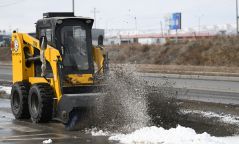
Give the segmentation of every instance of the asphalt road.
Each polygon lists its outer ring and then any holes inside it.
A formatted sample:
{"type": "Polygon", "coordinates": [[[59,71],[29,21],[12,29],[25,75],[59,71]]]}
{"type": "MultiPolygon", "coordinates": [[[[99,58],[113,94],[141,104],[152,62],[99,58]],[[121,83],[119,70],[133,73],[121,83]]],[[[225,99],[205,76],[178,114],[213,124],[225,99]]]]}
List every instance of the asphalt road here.
{"type": "MultiPolygon", "coordinates": [[[[10,108],[10,100],[4,99],[0,99],[0,143],[3,144],[41,144],[45,140],[52,139],[54,144],[77,144],[81,143],[86,144],[109,144],[120,143],[116,141],[112,141],[108,140],[108,136],[93,136],[85,130],[79,131],[66,131],[64,127],[60,122],[52,121],[46,124],[33,124],[30,120],[20,121],[15,119],[12,114],[10,108]]],[[[178,119],[177,124],[186,127],[190,127],[194,129],[198,133],[208,132],[210,134],[214,136],[230,136],[238,134],[238,125],[229,124],[221,123],[219,118],[218,120],[214,118],[210,119],[202,117],[199,115],[192,115],[186,119],[178,119]]],[[[204,105],[203,109],[208,109],[212,108],[221,111],[220,105],[219,107],[211,106],[206,104],[204,105]]],[[[195,104],[185,102],[181,102],[181,104],[185,103],[187,108],[191,108],[190,107],[195,104]]],[[[227,108],[223,107],[223,110],[227,110],[227,108]]],[[[158,117],[158,113],[154,116],[158,117]]],[[[202,108],[197,106],[200,110],[202,108]]],[[[235,111],[235,108],[231,109],[235,111]]]]}
{"type": "Polygon", "coordinates": [[[155,74],[145,73],[141,75],[145,80],[149,82],[150,85],[165,85],[165,83],[175,89],[177,93],[177,98],[179,99],[192,100],[206,102],[218,103],[225,104],[233,104],[238,105],[239,103],[239,78],[237,77],[232,77],[210,76],[198,76],[186,75],[164,74],[155,74]]]}
{"type": "Polygon", "coordinates": [[[0,81],[11,81],[12,79],[12,70],[11,66],[5,65],[0,65],[0,81]]]}
{"type": "MultiPolygon", "coordinates": [[[[157,85],[165,85],[165,82],[166,84],[171,86],[176,90],[177,94],[177,98],[181,99],[192,100],[207,102],[219,103],[226,104],[239,104],[239,78],[237,77],[232,77],[210,76],[206,76],[186,75],[164,74],[159,74],[145,73],[140,75],[152,86],[157,85]]],[[[12,75],[11,66],[4,65],[0,65],[0,81],[11,81],[12,77],[12,75]]]]}
{"type": "MultiPolygon", "coordinates": [[[[93,136],[85,131],[80,131],[70,132],[65,130],[64,125],[58,122],[54,121],[47,124],[32,124],[30,120],[22,121],[15,120],[11,113],[9,100],[1,99],[0,102],[0,143],[13,144],[33,144],[31,143],[41,144],[45,140],[49,139],[53,139],[53,143],[62,144],[68,143],[73,144],[84,143],[95,144],[93,143],[101,144],[114,143],[118,143],[113,141],[109,141],[107,136],[93,136]]],[[[239,91],[237,88],[239,85],[239,80],[236,78],[216,77],[186,76],[174,75],[152,74],[142,74],[142,78],[149,82],[149,85],[155,86],[156,85],[165,85],[165,82],[168,86],[172,86],[174,90],[178,93],[178,98],[181,99],[194,100],[210,102],[239,104],[239,91]]],[[[0,66],[0,81],[2,80],[11,81],[11,67],[7,66],[0,66]]],[[[196,123],[195,125],[201,127],[202,123],[196,123]]],[[[218,126],[212,128],[218,131],[218,126]]],[[[205,127],[210,128],[211,126],[206,125],[205,127]]]]}
{"type": "Polygon", "coordinates": [[[47,124],[34,124],[28,121],[21,121],[15,120],[15,119],[11,113],[10,108],[10,101],[5,99],[1,99],[0,102],[0,143],[9,144],[41,144],[44,140],[53,139],[53,143],[62,144],[70,143],[71,144],[77,144],[82,143],[95,144],[95,143],[99,144],[103,144],[114,143],[114,142],[108,140],[108,137],[104,136],[96,136],[92,137],[92,135],[88,134],[84,131],[76,131],[74,132],[66,131],[64,127],[61,123],[56,122],[52,122],[47,124]]]}

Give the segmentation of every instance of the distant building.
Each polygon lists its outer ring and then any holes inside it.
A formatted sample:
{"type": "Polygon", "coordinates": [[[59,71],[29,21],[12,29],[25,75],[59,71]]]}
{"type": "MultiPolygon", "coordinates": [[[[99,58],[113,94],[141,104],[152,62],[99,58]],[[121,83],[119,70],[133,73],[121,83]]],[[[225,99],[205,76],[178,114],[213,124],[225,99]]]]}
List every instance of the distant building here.
{"type": "Polygon", "coordinates": [[[212,37],[218,35],[235,35],[236,33],[236,25],[234,24],[223,24],[221,25],[203,25],[199,27],[190,27],[179,30],[177,32],[173,30],[169,31],[164,28],[162,29],[156,28],[158,29],[150,29],[152,28],[146,29],[136,29],[138,30],[132,29],[106,29],[105,34],[105,45],[116,45],[133,43],[146,44],[164,44],[169,41],[184,40],[193,40],[201,38],[212,37]]]}
{"type": "Polygon", "coordinates": [[[104,44],[107,45],[119,45],[121,42],[120,38],[118,37],[120,36],[115,36],[111,37],[106,37],[104,41],[104,44]]]}
{"type": "Polygon", "coordinates": [[[168,41],[175,41],[176,39],[181,40],[194,40],[199,38],[203,38],[212,37],[216,35],[217,34],[203,33],[198,34],[194,33],[182,33],[178,34],[163,34],[165,35],[159,34],[146,34],[128,35],[123,35],[117,36],[107,37],[105,41],[108,42],[104,45],[112,45],[129,44],[161,44],[161,45],[166,43],[168,41]]]}

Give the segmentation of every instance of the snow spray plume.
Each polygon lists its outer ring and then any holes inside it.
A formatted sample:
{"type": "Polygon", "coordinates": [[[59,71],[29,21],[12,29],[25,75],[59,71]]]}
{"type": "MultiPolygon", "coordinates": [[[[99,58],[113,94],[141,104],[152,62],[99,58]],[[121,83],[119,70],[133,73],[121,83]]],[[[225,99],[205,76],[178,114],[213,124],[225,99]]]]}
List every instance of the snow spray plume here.
{"type": "Polygon", "coordinates": [[[171,122],[172,120],[169,121],[169,117],[176,116],[172,113],[177,113],[177,109],[172,100],[175,95],[171,88],[171,84],[169,82],[165,82],[160,84],[150,84],[142,78],[140,74],[136,72],[135,66],[129,65],[117,65],[109,75],[106,81],[107,85],[102,92],[107,94],[98,99],[96,105],[96,109],[94,110],[95,124],[97,123],[97,127],[101,129],[113,131],[127,132],[135,130],[146,126],[164,124],[164,121],[168,121],[171,122]],[[167,114],[164,114],[164,110],[167,114]]]}
{"type": "Polygon", "coordinates": [[[150,119],[147,113],[147,103],[145,95],[146,95],[145,83],[141,80],[140,76],[136,74],[134,68],[127,65],[120,65],[115,68],[109,75],[108,79],[106,81],[107,85],[103,92],[107,94],[97,102],[97,113],[99,117],[101,124],[106,128],[115,130],[126,131],[137,129],[148,125],[150,119]]]}

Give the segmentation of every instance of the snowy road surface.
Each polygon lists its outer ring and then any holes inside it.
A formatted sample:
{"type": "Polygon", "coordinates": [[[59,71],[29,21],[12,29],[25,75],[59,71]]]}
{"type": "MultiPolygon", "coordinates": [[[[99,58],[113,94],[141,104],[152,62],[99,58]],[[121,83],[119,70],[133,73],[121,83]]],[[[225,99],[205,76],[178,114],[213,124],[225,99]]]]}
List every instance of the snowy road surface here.
{"type": "Polygon", "coordinates": [[[50,139],[52,140],[54,144],[65,144],[67,143],[72,144],[87,143],[98,144],[102,144],[113,143],[108,140],[108,137],[97,136],[91,137],[93,136],[89,133],[88,135],[85,131],[77,131],[73,132],[65,131],[64,126],[60,123],[56,122],[52,122],[48,124],[32,124],[29,120],[25,121],[19,121],[15,120],[11,112],[10,107],[10,101],[5,99],[0,99],[0,143],[3,144],[25,144],[42,143],[42,142],[50,139]]]}
{"type": "MultiPolygon", "coordinates": [[[[148,143],[157,144],[235,144],[239,143],[239,136],[223,137],[218,137],[212,136],[207,133],[201,133],[197,134],[194,129],[185,127],[179,125],[175,128],[172,128],[168,130],[160,127],[144,127],[129,133],[112,133],[108,131],[93,129],[82,131],[71,132],[65,131],[64,126],[60,123],[56,122],[52,122],[48,124],[41,124],[37,125],[33,124],[28,121],[19,121],[15,120],[11,113],[9,100],[0,99],[0,143],[13,143],[20,144],[41,143],[45,141],[51,140],[55,143],[97,143],[101,144],[110,143],[120,143],[133,144],[137,143],[144,144],[148,143]]],[[[145,75],[144,78],[151,84],[168,81],[173,84],[174,88],[178,89],[179,98],[184,99],[204,101],[210,101],[222,103],[230,103],[239,104],[239,97],[238,92],[239,82],[232,80],[222,80],[206,78],[207,79],[202,78],[198,79],[197,78],[164,76],[156,75],[145,75]]],[[[193,111],[185,111],[185,113],[196,113],[204,116],[222,118],[220,119],[224,122],[229,119],[234,124],[239,124],[238,117],[223,116],[208,112],[193,111]]],[[[11,68],[0,66],[0,79],[11,81],[11,68]]],[[[2,90],[9,94],[11,89],[12,88],[0,86],[0,91],[2,90]]]]}
{"type": "MultiPolygon", "coordinates": [[[[28,121],[16,121],[11,113],[10,106],[10,101],[5,99],[0,99],[0,143],[22,144],[41,143],[50,139],[55,144],[62,144],[66,142],[70,144],[83,143],[106,144],[107,143],[144,144],[184,144],[238,144],[239,136],[225,137],[215,137],[205,133],[198,134],[191,128],[184,127],[179,125],[175,128],[172,128],[168,130],[158,127],[153,126],[151,127],[144,127],[129,133],[112,133],[108,131],[94,129],[89,129],[82,131],[77,131],[73,132],[65,131],[64,126],[60,123],[56,122],[52,122],[48,124],[43,124],[35,125],[28,121]]],[[[239,121],[237,117],[216,115],[217,114],[197,111],[183,111],[186,113],[200,113],[204,116],[209,117],[221,117],[223,121],[226,119],[228,123],[232,122],[238,124],[239,124],[239,121]]]]}

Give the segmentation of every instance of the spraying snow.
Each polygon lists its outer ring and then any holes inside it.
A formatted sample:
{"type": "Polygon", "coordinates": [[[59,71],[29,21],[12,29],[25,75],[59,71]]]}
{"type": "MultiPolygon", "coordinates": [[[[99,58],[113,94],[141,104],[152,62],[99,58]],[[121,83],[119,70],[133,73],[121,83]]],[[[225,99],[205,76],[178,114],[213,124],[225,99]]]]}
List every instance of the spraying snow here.
{"type": "Polygon", "coordinates": [[[146,90],[144,82],[141,80],[140,76],[136,74],[134,68],[125,65],[121,66],[115,68],[113,72],[112,71],[106,81],[107,85],[103,92],[108,94],[101,97],[97,102],[96,107],[96,111],[99,118],[100,123],[106,128],[107,127],[114,130],[117,129],[125,131],[136,129],[147,126],[150,121],[150,118],[147,113],[147,102],[145,97],[146,95],[146,90]]]}
{"type": "Polygon", "coordinates": [[[95,121],[94,122],[93,126],[107,131],[116,132],[131,132],[137,129],[153,125],[161,126],[167,123],[172,123],[171,117],[176,115],[173,113],[177,113],[177,107],[169,107],[174,104],[171,103],[172,97],[170,92],[173,90],[169,88],[170,83],[156,84],[155,83],[154,87],[149,87],[148,83],[142,78],[140,74],[136,72],[134,65],[116,65],[113,69],[105,81],[106,85],[102,92],[106,94],[102,96],[98,99],[96,103],[96,107],[93,116],[95,117],[90,119],[95,121]],[[161,120],[156,124],[154,122],[161,120]]]}

